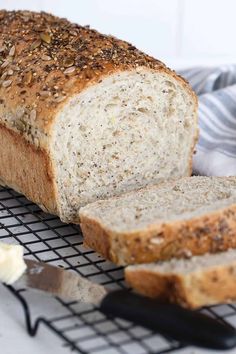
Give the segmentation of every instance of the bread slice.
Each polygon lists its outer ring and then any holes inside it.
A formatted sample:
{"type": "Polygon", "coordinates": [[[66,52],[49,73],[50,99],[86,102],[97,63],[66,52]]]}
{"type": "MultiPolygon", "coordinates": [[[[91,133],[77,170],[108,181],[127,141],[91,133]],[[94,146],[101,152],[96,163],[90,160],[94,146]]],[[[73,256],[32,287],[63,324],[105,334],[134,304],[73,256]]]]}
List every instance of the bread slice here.
{"type": "Polygon", "coordinates": [[[134,288],[137,292],[150,297],[179,304],[186,307],[195,308],[222,303],[227,303],[236,301],[236,250],[229,250],[229,251],[213,254],[207,254],[200,256],[195,256],[190,259],[173,259],[169,261],[139,265],[128,266],[125,270],[125,278],[129,285],[134,288]]]}
{"type": "Polygon", "coordinates": [[[173,177],[187,176],[191,174],[191,162],[198,131],[197,124],[197,98],[187,83],[159,61],[143,53],[130,44],[110,36],[103,35],[94,30],[74,24],[49,14],[24,11],[0,11],[0,178],[5,184],[14,188],[49,212],[59,215],[62,220],[68,222],[78,222],[78,211],[80,207],[98,199],[110,197],[173,177]]]}
{"type": "Polygon", "coordinates": [[[161,185],[148,187],[135,192],[131,192],[108,200],[100,201],[88,205],[80,210],[81,228],[83,232],[85,244],[89,246],[117,264],[123,265],[139,263],[146,263],[178,257],[201,254],[208,252],[212,253],[236,247],[236,177],[206,177],[197,176],[183,178],[177,181],[166,182],[161,185]]]}

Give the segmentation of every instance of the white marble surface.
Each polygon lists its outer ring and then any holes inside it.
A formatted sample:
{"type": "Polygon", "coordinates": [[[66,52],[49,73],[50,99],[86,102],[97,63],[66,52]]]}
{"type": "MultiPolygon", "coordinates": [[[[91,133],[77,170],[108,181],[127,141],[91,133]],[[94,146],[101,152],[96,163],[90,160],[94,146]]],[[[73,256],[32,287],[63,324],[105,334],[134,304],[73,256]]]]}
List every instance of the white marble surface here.
{"type": "Polygon", "coordinates": [[[0,310],[0,352],[3,354],[49,354],[53,353],[62,354],[72,353],[69,349],[64,347],[61,339],[42,325],[40,327],[36,337],[30,337],[27,333],[25,328],[23,311],[21,306],[12,294],[2,285],[0,285],[0,297],[1,301],[0,310]]]}
{"type": "MultiPolygon", "coordinates": [[[[53,353],[62,354],[67,354],[72,353],[69,349],[65,347],[60,339],[43,325],[41,325],[37,334],[36,337],[31,337],[27,334],[24,323],[24,317],[21,305],[19,303],[11,293],[2,285],[0,285],[0,297],[1,301],[0,312],[0,343],[1,353],[6,354],[55,354],[53,353]]],[[[175,351],[176,354],[236,354],[236,349],[228,351],[217,351],[203,350],[189,347],[183,350],[175,351]]],[[[38,311],[42,306],[45,312],[48,310],[44,308],[47,301],[38,302],[38,311]]],[[[105,353],[109,354],[109,352],[105,353]]]]}

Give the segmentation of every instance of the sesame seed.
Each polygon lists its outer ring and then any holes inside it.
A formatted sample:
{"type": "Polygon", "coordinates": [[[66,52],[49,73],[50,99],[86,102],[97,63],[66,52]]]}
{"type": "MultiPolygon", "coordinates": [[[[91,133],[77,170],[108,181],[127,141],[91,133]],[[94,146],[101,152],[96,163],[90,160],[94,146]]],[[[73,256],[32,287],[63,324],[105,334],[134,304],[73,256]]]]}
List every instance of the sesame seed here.
{"type": "Polygon", "coordinates": [[[1,68],[3,68],[7,67],[10,63],[11,62],[7,59],[2,63],[1,68]]]}
{"type": "Polygon", "coordinates": [[[70,74],[74,72],[76,68],[75,66],[72,66],[70,67],[65,70],[64,69],[64,74],[70,74]]]}
{"type": "Polygon", "coordinates": [[[2,82],[2,87],[6,88],[10,86],[12,84],[12,80],[6,80],[2,82]]]}
{"type": "Polygon", "coordinates": [[[2,74],[1,79],[4,80],[5,80],[8,75],[8,72],[6,71],[2,74]]]}
{"type": "Polygon", "coordinates": [[[32,110],[31,110],[30,114],[30,118],[31,120],[35,120],[36,118],[37,113],[35,109],[34,109],[32,110]]]}
{"type": "Polygon", "coordinates": [[[48,91],[41,91],[39,92],[40,96],[44,97],[48,97],[52,94],[48,91]]]}
{"type": "Polygon", "coordinates": [[[9,56],[14,56],[15,52],[15,46],[12,46],[9,52],[9,56]]]}
{"type": "Polygon", "coordinates": [[[52,59],[50,56],[46,55],[42,55],[42,57],[41,57],[43,61],[48,61],[52,59]]]}

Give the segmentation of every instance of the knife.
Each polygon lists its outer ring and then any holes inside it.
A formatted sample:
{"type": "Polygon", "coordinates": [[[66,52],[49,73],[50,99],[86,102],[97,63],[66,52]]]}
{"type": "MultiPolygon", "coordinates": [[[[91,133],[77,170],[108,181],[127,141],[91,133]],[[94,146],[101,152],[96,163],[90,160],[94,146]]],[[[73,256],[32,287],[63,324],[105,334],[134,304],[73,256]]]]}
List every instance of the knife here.
{"type": "Polygon", "coordinates": [[[236,330],[232,327],[198,312],[192,311],[173,304],[162,303],[131,292],[127,290],[108,291],[104,286],[94,283],[86,279],[75,272],[70,271],[41,262],[25,259],[27,267],[25,272],[16,283],[17,286],[39,290],[62,298],[71,301],[80,301],[93,304],[105,315],[117,317],[134,322],[136,324],[161,333],[185,344],[199,346],[214,349],[229,349],[236,346],[236,330]]]}

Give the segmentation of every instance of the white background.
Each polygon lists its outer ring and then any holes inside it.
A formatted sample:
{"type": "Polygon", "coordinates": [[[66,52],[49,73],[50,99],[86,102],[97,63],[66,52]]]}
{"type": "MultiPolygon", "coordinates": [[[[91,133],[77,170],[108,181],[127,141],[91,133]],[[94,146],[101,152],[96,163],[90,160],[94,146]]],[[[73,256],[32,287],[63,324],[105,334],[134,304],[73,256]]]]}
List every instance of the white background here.
{"type": "MultiPolygon", "coordinates": [[[[15,0],[0,0],[0,8],[11,9],[24,9],[48,11],[84,25],[89,24],[93,27],[107,34],[112,34],[129,41],[141,49],[162,60],[174,68],[203,64],[215,65],[221,63],[236,62],[236,47],[235,43],[236,25],[236,0],[230,0],[15,0]]],[[[42,326],[37,337],[33,339],[26,335],[24,326],[22,310],[18,302],[0,285],[0,296],[1,300],[0,313],[0,346],[2,354],[18,354],[69,353],[68,349],[62,347],[60,341],[42,326]]],[[[211,353],[208,351],[194,350],[189,348],[183,353],[211,353]]]]}
{"type": "Polygon", "coordinates": [[[89,24],[93,27],[105,33],[112,34],[132,42],[136,46],[170,65],[175,68],[188,65],[228,63],[236,62],[236,47],[235,43],[236,23],[236,0],[231,0],[0,0],[0,8],[41,10],[48,11],[81,24],[89,24]]]}

